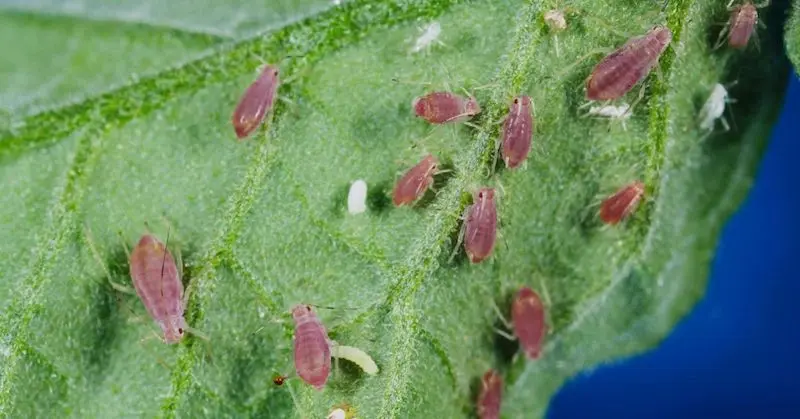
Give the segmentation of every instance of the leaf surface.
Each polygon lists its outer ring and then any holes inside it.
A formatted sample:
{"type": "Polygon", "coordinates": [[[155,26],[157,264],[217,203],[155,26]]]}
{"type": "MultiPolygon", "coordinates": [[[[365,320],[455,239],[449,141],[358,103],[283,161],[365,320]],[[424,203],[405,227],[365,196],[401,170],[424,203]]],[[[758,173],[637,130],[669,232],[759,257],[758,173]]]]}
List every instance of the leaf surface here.
{"type": "MultiPolygon", "coordinates": [[[[789,66],[780,42],[783,10],[773,5],[762,14],[768,28],[745,52],[713,48],[720,26],[729,17],[724,5],[707,0],[670,2],[662,15],[656,3],[578,2],[567,18],[569,29],[554,38],[540,16],[557,5],[542,2],[433,0],[411,2],[353,0],[332,8],[311,1],[285,13],[305,20],[235,21],[235,16],[270,14],[250,3],[228,9],[211,3],[203,14],[189,1],[161,11],[161,2],[146,3],[131,23],[132,3],[122,2],[98,12],[41,1],[0,16],[32,33],[90,27],[78,49],[94,59],[70,66],[58,88],[44,88],[29,101],[20,99],[21,87],[5,87],[0,97],[13,122],[0,142],[0,172],[4,187],[0,216],[6,236],[0,243],[0,406],[4,415],[19,417],[60,416],[225,417],[229,415],[323,417],[337,404],[353,405],[361,417],[462,417],[470,414],[479,377],[492,366],[505,378],[504,417],[543,417],[550,397],[567,378],[598,363],[645,350],[658,343],[703,294],[708,267],[721,227],[746,193],[780,105],[789,66]],[[130,286],[126,253],[147,227],[163,239],[166,234],[169,222],[170,246],[181,253],[190,297],[186,321],[209,337],[209,343],[192,336],[176,347],[143,339],[157,331],[137,297],[113,291],[107,279],[130,286]],[[600,56],[575,61],[595,49],[616,47],[663,21],[673,30],[673,42],[646,83],[646,94],[625,125],[584,116],[583,82],[600,56]],[[315,309],[336,341],[370,353],[381,372],[368,377],[348,361],[341,360],[321,393],[295,379],[275,388],[271,376],[293,372],[290,308],[301,302],[331,307],[315,309]],[[545,298],[550,332],[542,359],[527,362],[492,330],[501,326],[492,304],[507,314],[511,295],[523,284],[538,290],[545,298]],[[499,188],[500,236],[493,258],[473,266],[460,254],[448,261],[470,193],[483,185],[499,188]],[[291,55],[282,65],[281,101],[264,127],[249,141],[235,142],[230,114],[262,61],[275,63],[291,55]],[[533,152],[522,170],[490,170],[501,121],[514,95],[531,95],[537,112],[533,152]],[[433,89],[465,89],[476,96],[483,110],[473,126],[431,126],[412,116],[411,99],[433,89]],[[430,151],[453,170],[437,176],[437,186],[415,208],[393,208],[388,196],[396,178],[430,151]],[[632,218],[614,228],[603,227],[596,214],[599,200],[635,178],[646,183],[646,199],[632,218]],[[726,117],[732,128],[706,135],[697,128],[697,115],[714,84],[735,82],[726,117]],[[346,213],[347,190],[356,178],[368,182],[368,212],[355,216],[346,213]],[[442,26],[441,43],[417,53],[410,52],[423,26],[435,20],[442,26]],[[107,67],[93,64],[112,49],[118,36],[139,52],[107,67]],[[48,102],[61,104],[40,112],[27,111],[48,102]],[[36,28],[49,18],[56,26],[36,28]]],[[[20,68],[3,75],[34,87],[47,54],[33,54],[20,68]]],[[[59,50],[65,39],[53,35],[39,50],[59,50]]],[[[624,99],[635,101],[638,87],[624,99]]]]}

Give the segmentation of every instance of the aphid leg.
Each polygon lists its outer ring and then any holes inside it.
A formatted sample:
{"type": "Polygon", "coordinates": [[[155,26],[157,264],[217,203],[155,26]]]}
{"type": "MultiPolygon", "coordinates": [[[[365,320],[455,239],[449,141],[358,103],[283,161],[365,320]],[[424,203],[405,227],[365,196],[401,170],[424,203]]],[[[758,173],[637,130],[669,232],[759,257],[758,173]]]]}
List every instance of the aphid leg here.
{"type": "Polygon", "coordinates": [[[634,107],[644,98],[645,91],[646,85],[647,84],[643,83],[639,91],[639,93],[636,99],[628,108],[625,113],[622,114],[621,117],[622,118],[632,115],[634,107]]]}
{"type": "Polygon", "coordinates": [[[97,263],[102,268],[111,287],[118,291],[129,294],[136,294],[134,290],[130,287],[117,283],[113,281],[109,269],[103,261],[98,251],[95,246],[88,226],[84,226],[84,238],[90,250],[90,252],[97,263]]]}
{"type": "Polygon", "coordinates": [[[490,165],[491,170],[490,171],[490,177],[494,175],[496,170],[497,162],[502,144],[502,140],[499,136],[495,136],[495,145],[492,156],[490,160],[491,164],[490,165]]]}
{"type": "Polygon", "coordinates": [[[540,278],[540,284],[542,292],[542,296],[544,297],[544,301],[546,302],[548,306],[552,305],[550,295],[547,288],[545,280],[540,278]]]}
{"type": "Polygon", "coordinates": [[[724,116],[721,116],[719,119],[723,126],[724,130],[724,132],[728,132],[730,129],[730,127],[727,122],[724,116]]]}
{"type": "MultiPolygon", "coordinates": [[[[755,46],[757,54],[761,52],[760,48],[760,44],[758,32],[757,30],[754,30],[752,35],[753,37],[753,42],[755,46]]],[[[760,21],[757,23],[761,23],[760,21]]]]}
{"type": "Polygon", "coordinates": [[[505,327],[510,330],[512,329],[512,325],[511,324],[502,313],[500,309],[493,299],[491,303],[491,305],[498,317],[505,327]]]}
{"type": "Polygon", "coordinates": [[[497,328],[493,328],[494,332],[506,339],[510,341],[515,341],[516,337],[502,330],[497,328]]]}
{"type": "Polygon", "coordinates": [[[139,340],[139,344],[144,344],[144,343],[153,339],[157,339],[163,343],[167,343],[166,342],[161,335],[160,337],[155,331],[151,330],[149,334],[143,338],[139,340]]]}
{"type": "MultiPolygon", "coordinates": [[[[463,221],[460,229],[455,247],[448,260],[450,264],[458,252],[459,249],[464,239],[466,228],[465,223],[464,225],[463,221]]],[[[472,205],[468,205],[465,209],[461,217],[461,220],[466,220],[467,215],[472,205]]]]}
{"type": "Polygon", "coordinates": [[[714,45],[713,50],[716,50],[723,46],[725,42],[725,37],[727,34],[730,28],[730,24],[726,23],[720,31],[717,40],[714,45]]]}

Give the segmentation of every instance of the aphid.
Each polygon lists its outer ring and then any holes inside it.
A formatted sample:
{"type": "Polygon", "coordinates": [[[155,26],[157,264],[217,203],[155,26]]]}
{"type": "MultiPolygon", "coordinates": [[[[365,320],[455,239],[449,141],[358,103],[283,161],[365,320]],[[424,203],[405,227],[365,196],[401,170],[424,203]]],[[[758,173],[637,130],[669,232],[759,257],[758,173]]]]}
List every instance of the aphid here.
{"type": "Polygon", "coordinates": [[[326,419],[353,419],[355,416],[355,409],[351,406],[347,404],[341,404],[333,407],[326,419]]]}
{"type": "Polygon", "coordinates": [[[527,358],[532,359],[536,359],[540,356],[547,328],[545,320],[545,310],[541,300],[538,294],[528,287],[523,287],[518,291],[517,295],[512,304],[511,314],[513,329],[515,335],[519,341],[521,347],[527,358]]]}
{"type": "Polygon", "coordinates": [[[416,165],[407,171],[403,177],[396,183],[393,193],[393,202],[395,206],[400,206],[413,203],[424,195],[427,190],[433,183],[433,176],[436,172],[439,164],[438,159],[434,156],[430,154],[425,157],[416,165]]]}
{"type": "Polygon", "coordinates": [[[429,94],[413,99],[412,106],[416,115],[433,124],[441,124],[453,122],[460,122],[465,120],[480,113],[481,109],[475,98],[471,96],[467,98],[450,92],[433,92],[429,94]]]}
{"type": "Polygon", "coordinates": [[[758,18],[757,7],[749,1],[745,1],[745,3],[731,9],[731,14],[728,31],[728,45],[733,48],[741,49],[747,46],[750,38],[753,33],[758,22],[758,18]]]}
{"type": "Polygon", "coordinates": [[[481,188],[474,195],[474,203],[465,210],[465,217],[463,230],[464,234],[464,245],[465,251],[471,263],[479,263],[491,255],[495,244],[497,232],[497,212],[495,198],[495,191],[491,188],[481,188]]]}
{"type": "Polygon", "coordinates": [[[501,376],[491,368],[483,376],[481,382],[481,387],[477,401],[477,412],[480,419],[498,419],[499,417],[502,400],[502,393],[503,381],[501,376]]]}
{"type": "Polygon", "coordinates": [[[362,213],[366,211],[367,185],[364,180],[359,179],[353,182],[349,190],[347,202],[348,212],[353,215],[362,213]]]}
{"type": "Polygon", "coordinates": [[[244,139],[254,132],[262,122],[267,114],[273,106],[276,92],[279,85],[279,70],[276,66],[270,65],[266,65],[263,69],[257,79],[250,85],[241,98],[232,116],[232,121],[235,132],[239,139],[244,139]]]}
{"type": "Polygon", "coordinates": [[[603,201],[600,208],[600,217],[606,224],[615,225],[632,213],[636,208],[640,200],[644,193],[644,184],[639,181],[635,181],[621,188],[615,193],[603,201]]]}
{"type": "Polygon", "coordinates": [[[543,17],[545,22],[548,26],[551,31],[556,33],[565,30],[567,26],[566,20],[563,12],[559,10],[554,9],[546,12],[543,17]]]}
{"type": "Polygon", "coordinates": [[[415,53],[427,48],[434,42],[442,43],[437,40],[441,32],[441,25],[437,22],[434,21],[424,28],[423,33],[417,38],[414,46],[411,50],[412,53],[415,53]]]}
{"type": "Polygon", "coordinates": [[[607,56],[597,64],[586,80],[586,99],[591,100],[611,100],[620,98],[627,93],[646,76],[657,63],[660,56],[672,40],[672,34],[669,28],[659,25],[650,30],[645,35],[632,38],[621,47],[607,56]]]}
{"type": "Polygon", "coordinates": [[[628,129],[626,127],[625,120],[629,119],[631,115],[630,109],[630,105],[626,103],[623,103],[617,106],[612,105],[598,106],[591,106],[587,114],[587,115],[592,116],[604,117],[614,119],[620,120],[624,129],[628,129]]]}
{"type": "Polygon", "coordinates": [[[356,364],[369,375],[374,375],[378,373],[379,369],[371,357],[363,351],[361,349],[353,347],[340,345],[332,341],[330,343],[332,357],[346,359],[356,364]]]}
{"type": "Polygon", "coordinates": [[[555,48],[556,56],[560,58],[560,50],[558,38],[558,34],[567,28],[567,24],[565,16],[566,9],[561,10],[555,9],[544,12],[543,19],[553,36],[555,48]]]}
{"type": "Polygon", "coordinates": [[[165,343],[171,344],[179,342],[183,337],[188,328],[184,318],[185,301],[183,299],[183,286],[178,268],[172,255],[163,243],[151,234],[143,234],[130,256],[129,264],[130,274],[136,291],[150,315],[159,325],[163,331],[165,343]]]}
{"type": "Polygon", "coordinates": [[[304,381],[318,390],[322,389],[326,384],[331,368],[331,351],[326,330],[310,306],[301,304],[295,306],[292,310],[292,316],[295,323],[294,348],[294,360],[297,373],[304,381]]]}
{"type": "Polygon", "coordinates": [[[711,131],[713,130],[715,121],[719,118],[726,131],[730,129],[723,115],[726,103],[728,102],[728,92],[722,84],[716,83],[711,93],[702,108],[698,117],[699,125],[702,130],[711,131]]]}
{"type": "Polygon", "coordinates": [[[533,127],[534,121],[532,113],[531,100],[529,96],[521,96],[514,99],[509,112],[503,124],[502,141],[502,155],[507,168],[512,169],[517,168],[527,157],[530,151],[531,147],[533,127]]]}

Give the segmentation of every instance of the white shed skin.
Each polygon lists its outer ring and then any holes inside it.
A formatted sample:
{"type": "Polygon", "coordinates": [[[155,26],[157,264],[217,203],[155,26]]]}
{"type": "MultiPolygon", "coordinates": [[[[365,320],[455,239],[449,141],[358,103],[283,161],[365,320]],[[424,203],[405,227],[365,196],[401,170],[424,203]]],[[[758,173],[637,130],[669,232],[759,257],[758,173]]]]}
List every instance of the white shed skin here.
{"type": "Polygon", "coordinates": [[[362,213],[366,211],[367,185],[364,180],[359,179],[352,183],[349,191],[347,203],[349,213],[353,215],[362,213]]]}

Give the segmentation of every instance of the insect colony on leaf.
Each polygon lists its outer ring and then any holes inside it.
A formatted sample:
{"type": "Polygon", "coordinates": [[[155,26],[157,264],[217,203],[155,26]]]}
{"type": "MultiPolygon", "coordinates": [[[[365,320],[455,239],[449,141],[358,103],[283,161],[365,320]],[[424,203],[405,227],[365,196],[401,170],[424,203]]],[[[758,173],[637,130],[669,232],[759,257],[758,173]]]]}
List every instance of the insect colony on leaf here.
{"type": "MultiPolygon", "coordinates": [[[[176,262],[166,245],[151,233],[143,234],[128,259],[130,275],[136,292],[149,314],[162,330],[164,343],[180,343],[186,332],[194,332],[187,324],[184,316],[186,305],[180,264],[176,262]]],[[[672,32],[665,26],[657,25],[644,35],[632,38],[598,62],[585,81],[586,99],[593,101],[610,101],[620,99],[648,75],[672,40],[672,32]]],[[[358,348],[341,345],[329,339],[326,329],[309,305],[293,306],[291,313],[295,325],[293,343],[294,364],[297,375],[316,390],[324,389],[330,374],[332,357],[351,360],[370,376],[380,371],[371,357],[358,348]]],[[[493,188],[482,187],[473,192],[473,203],[465,209],[459,238],[470,263],[480,263],[492,255],[497,237],[498,209],[493,188]]],[[[537,293],[528,287],[521,287],[511,305],[511,323],[500,317],[515,336],[497,332],[518,341],[526,358],[533,361],[541,357],[547,330],[545,306],[537,293]]],[[[280,83],[278,66],[265,65],[258,78],[245,90],[230,119],[236,135],[240,140],[252,135],[272,109],[280,83]]],[[[530,151],[534,127],[533,103],[529,96],[519,95],[514,99],[504,120],[499,140],[495,142],[507,169],[518,169],[526,160],[530,151]]],[[[411,105],[415,116],[435,125],[462,122],[481,113],[481,107],[474,96],[465,97],[448,91],[434,91],[413,99],[411,105]]],[[[395,206],[412,205],[433,185],[433,176],[438,173],[439,161],[433,154],[428,154],[396,183],[392,199],[395,206]]],[[[644,183],[635,180],[602,201],[598,216],[605,224],[618,224],[636,209],[644,193],[644,183]]],[[[758,22],[757,8],[767,6],[746,2],[731,8],[731,20],[720,35],[727,33],[730,48],[745,48],[758,22]]],[[[480,393],[476,404],[479,417],[486,419],[499,417],[503,380],[495,370],[491,369],[482,376],[480,393]]],[[[727,90],[718,82],[700,112],[700,129],[713,130],[714,121],[721,118],[728,96],[727,90]]],[[[347,208],[352,215],[366,211],[366,182],[360,179],[351,186],[347,208]]],[[[588,114],[618,118],[627,118],[643,93],[632,105],[592,107],[588,114]]],[[[544,14],[544,20],[555,34],[567,28],[563,13],[551,11],[544,14]]],[[[441,28],[435,21],[418,41],[415,51],[425,48],[439,36],[441,28]]],[[[288,376],[278,375],[273,378],[274,385],[283,385],[288,376]]],[[[346,410],[338,408],[331,411],[331,417],[341,418],[346,410]]],[[[88,240],[93,254],[100,259],[93,244],[88,240]]],[[[112,282],[115,289],[126,288],[112,282]]]]}

